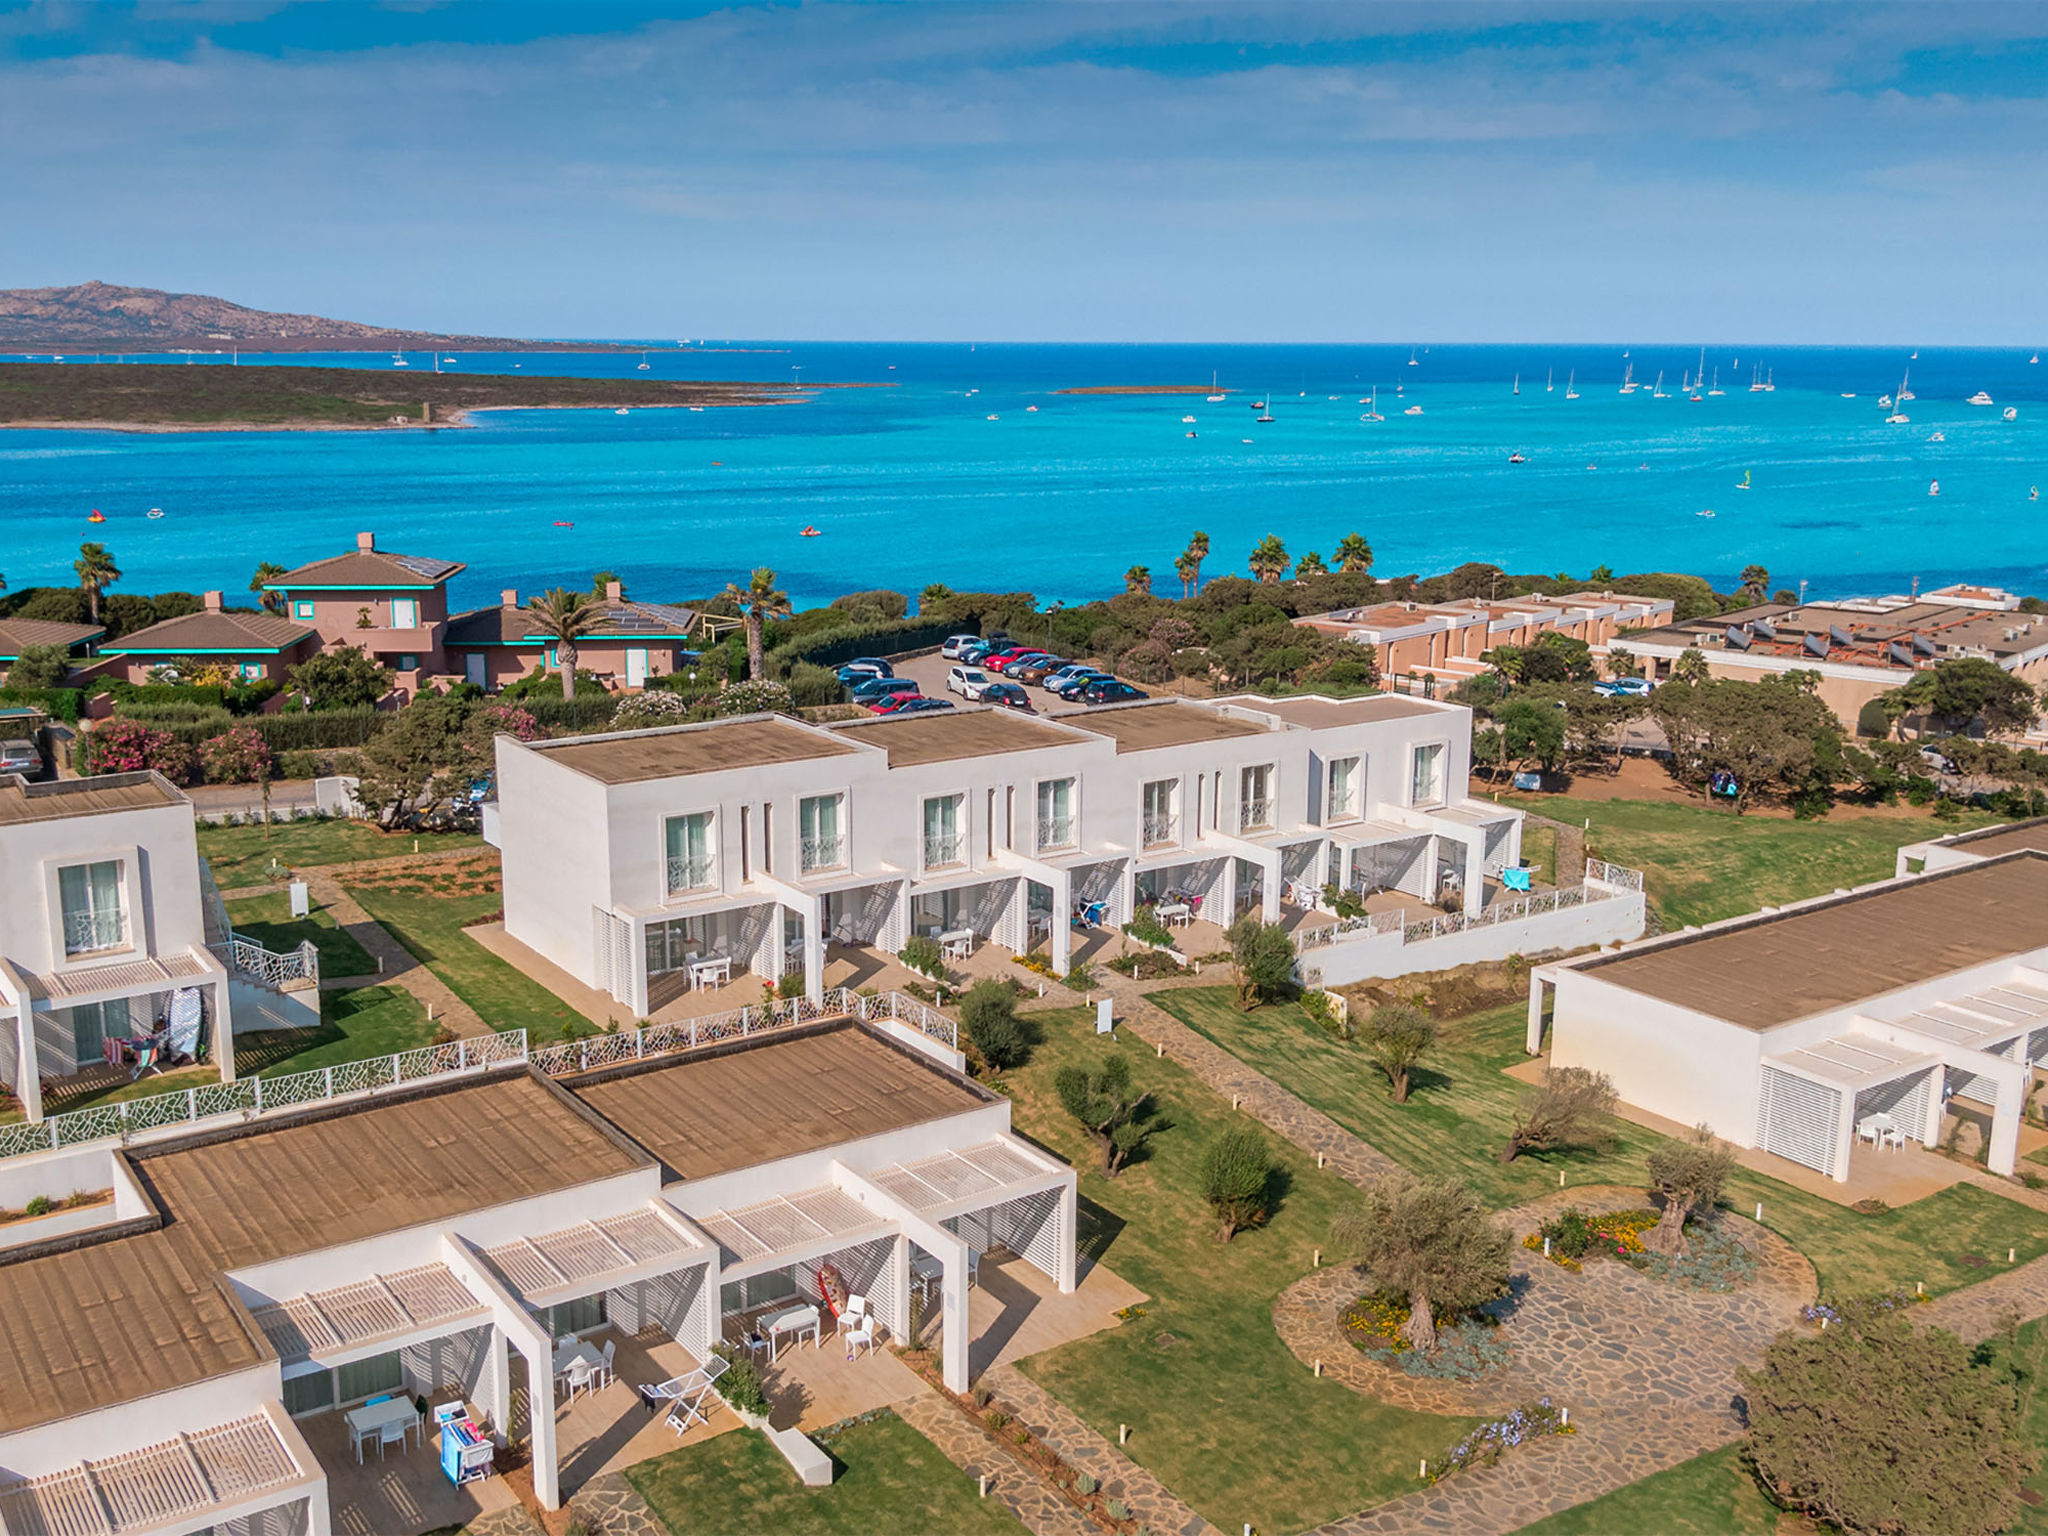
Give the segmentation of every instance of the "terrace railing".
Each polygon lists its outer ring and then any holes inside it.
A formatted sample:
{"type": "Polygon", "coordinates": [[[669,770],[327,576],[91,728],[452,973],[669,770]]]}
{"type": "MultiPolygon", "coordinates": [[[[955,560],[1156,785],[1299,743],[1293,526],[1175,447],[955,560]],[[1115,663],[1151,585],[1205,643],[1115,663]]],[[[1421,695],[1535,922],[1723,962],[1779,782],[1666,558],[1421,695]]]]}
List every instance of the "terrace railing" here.
{"type": "Polygon", "coordinates": [[[1457,912],[1413,918],[1404,910],[1372,913],[1295,933],[1296,952],[1305,953],[1360,936],[1396,937],[1402,945],[1421,943],[1473,929],[1509,924],[1640,891],[1641,872],[1597,861],[1589,861],[1588,880],[1583,884],[1491,903],[1476,914],[1457,912]],[[1600,863],[1601,875],[1596,878],[1590,865],[1600,863]]]}
{"type": "Polygon", "coordinates": [[[801,868],[803,872],[837,868],[844,862],[843,839],[840,835],[805,837],[801,839],[801,868]]]}
{"type": "Polygon", "coordinates": [[[0,1159],[170,1128],[199,1127],[221,1119],[244,1119],[257,1113],[426,1082],[528,1059],[526,1032],[520,1029],[353,1061],[300,1073],[216,1083],[56,1114],[39,1121],[0,1126],[0,1159]]]}
{"type": "Polygon", "coordinates": [[[1074,846],[1074,819],[1071,815],[1063,816],[1039,817],[1037,824],[1037,848],[1041,851],[1070,848],[1074,846]]]}
{"type": "Polygon", "coordinates": [[[304,941],[296,949],[282,953],[272,952],[253,941],[231,932],[228,940],[208,947],[235,974],[278,992],[310,983],[316,989],[320,983],[318,951],[310,941],[304,941]]]}
{"type": "Polygon", "coordinates": [[[1246,801],[1242,804],[1240,812],[1240,831],[1247,831],[1269,829],[1271,825],[1272,809],[1270,799],[1259,798],[1246,801]]]}
{"type": "Polygon", "coordinates": [[[965,840],[962,834],[956,832],[949,834],[929,834],[923,838],[923,864],[928,870],[963,864],[965,840]]]}
{"type": "Polygon", "coordinates": [[[681,856],[666,858],[666,890],[671,894],[707,888],[712,885],[712,859],[707,855],[693,857],[681,856]]]}
{"type": "Polygon", "coordinates": [[[117,909],[102,911],[65,911],[62,918],[66,954],[76,954],[118,948],[125,942],[125,925],[122,910],[117,909]]]}
{"type": "Polygon", "coordinates": [[[1590,882],[1601,884],[1623,890],[1643,891],[1643,871],[1617,865],[1600,859],[1589,857],[1586,861],[1585,879],[1590,882]]]}
{"type": "Polygon", "coordinates": [[[723,1041],[749,1038],[822,1018],[851,1017],[870,1022],[895,1018],[952,1049],[957,1049],[957,1024],[944,1014],[893,991],[864,997],[848,988],[827,989],[818,1005],[803,998],[775,999],[718,1014],[602,1034],[542,1047],[530,1055],[534,1066],[549,1076],[571,1075],[638,1060],[684,1052],[723,1041]]]}
{"type": "Polygon", "coordinates": [[[1143,846],[1148,848],[1174,844],[1177,838],[1178,818],[1173,813],[1144,815],[1142,828],[1143,846]]]}

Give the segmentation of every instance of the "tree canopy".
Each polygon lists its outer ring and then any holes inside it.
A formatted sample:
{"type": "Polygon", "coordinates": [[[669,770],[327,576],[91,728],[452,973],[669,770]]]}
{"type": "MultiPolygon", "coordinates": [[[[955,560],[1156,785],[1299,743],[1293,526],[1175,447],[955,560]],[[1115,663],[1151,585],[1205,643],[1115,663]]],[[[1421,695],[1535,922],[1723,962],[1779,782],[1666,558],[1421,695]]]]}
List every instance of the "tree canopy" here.
{"type": "Polygon", "coordinates": [[[1897,720],[1909,715],[1924,716],[1933,734],[1959,734],[1979,725],[1990,734],[2021,732],[2032,724],[2041,702],[2032,687],[1991,660],[1975,657],[1959,657],[1941,660],[1883,698],[1886,714],[1897,720]]]}
{"type": "Polygon", "coordinates": [[[1843,729],[1831,710],[1790,673],[1750,683],[1718,678],[1696,684],[1668,683],[1652,695],[1651,709],[1670,741],[1673,771],[1684,781],[1704,789],[1720,774],[1727,774],[1735,787],[1731,802],[1740,813],[1760,794],[1782,796],[1795,802],[1817,798],[1823,810],[1832,784],[1847,773],[1843,729]]]}
{"type": "Polygon", "coordinates": [[[1510,1235],[1468,1188],[1454,1179],[1420,1180],[1403,1173],[1366,1189],[1362,1203],[1338,1217],[1332,1228],[1333,1245],[1365,1269],[1376,1286],[1408,1299],[1411,1311],[1402,1331],[1412,1348],[1433,1351],[1437,1344],[1436,1313],[1463,1313],[1508,1292],[1510,1235]]]}

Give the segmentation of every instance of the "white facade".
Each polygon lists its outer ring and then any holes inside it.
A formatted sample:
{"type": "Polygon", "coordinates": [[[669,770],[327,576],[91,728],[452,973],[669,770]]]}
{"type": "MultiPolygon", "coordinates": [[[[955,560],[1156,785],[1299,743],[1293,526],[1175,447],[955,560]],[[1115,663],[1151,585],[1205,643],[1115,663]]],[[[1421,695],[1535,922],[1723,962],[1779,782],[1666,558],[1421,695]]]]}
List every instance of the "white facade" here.
{"type": "Polygon", "coordinates": [[[189,800],[156,774],[144,773],[40,784],[0,778],[0,1014],[0,1074],[33,1119],[42,1117],[41,1082],[101,1062],[104,1037],[150,1034],[170,994],[181,988],[199,988],[206,998],[208,1041],[225,1080],[234,1076],[227,968],[209,949],[193,811],[189,800]]]}
{"type": "Polygon", "coordinates": [[[1433,901],[1453,887],[1476,914],[1487,875],[1519,861],[1520,813],[1468,799],[1471,712],[1460,706],[1382,696],[1359,700],[1161,700],[1039,720],[979,709],[819,728],[769,716],[554,743],[499,742],[495,836],[503,856],[506,929],[512,937],[644,1016],[655,978],[713,956],[770,979],[801,970],[809,997],[820,996],[827,941],[897,950],[914,932],[968,932],[1020,952],[1046,936],[1056,968],[1067,970],[1074,922],[1120,923],[1164,888],[1196,893],[1219,923],[1252,906],[1276,920],[1284,900],[1310,907],[1325,883],[1367,883],[1371,845],[1410,844],[1397,885],[1433,901]],[[773,736],[773,748],[724,767],[741,730],[773,736]]]}

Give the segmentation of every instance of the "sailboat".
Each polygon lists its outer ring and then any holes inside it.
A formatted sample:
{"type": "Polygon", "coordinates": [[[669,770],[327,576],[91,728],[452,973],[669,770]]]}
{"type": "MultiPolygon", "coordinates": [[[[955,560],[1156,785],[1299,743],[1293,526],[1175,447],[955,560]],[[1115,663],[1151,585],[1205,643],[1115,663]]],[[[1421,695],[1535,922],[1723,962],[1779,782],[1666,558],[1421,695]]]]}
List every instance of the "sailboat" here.
{"type": "Polygon", "coordinates": [[[1940,486],[1938,480],[1932,480],[1927,494],[1931,497],[1936,497],[1940,495],[1940,486]]]}
{"type": "Polygon", "coordinates": [[[1910,391],[1910,370],[1908,369],[1903,376],[1901,388],[1896,397],[1899,403],[1903,404],[1916,398],[1915,394],[1910,391]]]}
{"type": "Polygon", "coordinates": [[[1519,396],[1519,375],[1516,373],[1513,380],[1513,384],[1511,392],[1513,396],[1519,396]]]}
{"type": "Polygon", "coordinates": [[[1546,375],[1546,392],[1554,392],[1554,369],[1548,369],[1546,375]]]}
{"type": "Polygon", "coordinates": [[[1761,370],[1753,364],[1752,375],[1752,381],[1749,389],[1751,393],[1763,392],[1765,387],[1761,376],[1761,370]]]}
{"type": "Polygon", "coordinates": [[[1632,375],[1632,363],[1630,363],[1625,371],[1624,381],[1620,388],[1619,393],[1626,395],[1633,394],[1637,388],[1632,375]]]}
{"type": "Polygon", "coordinates": [[[1408,362],[1408,366],[1414,367],[1419,365],[1417,361],[1414,348],[1411,348],[1411,356],[1408,362]]]}
{"type": "Polygon", "coordinates": [[[1742,491],[1747,491],[1753,489],[1750,470],[1745,470],[1742,480],[1737,484],[1735,488],[1742,491]]]}
{"type": "Polygon", "coordinates": [[[1653,388],[1652,399],[1665,399],[1670,397],[1661,387],[1663,372],[1659,370],[1653,388]]]}
{"type": "Polygon", "coordinates": [[[1265,407],[1265,401],[1258,402],[1262,413],[1254,419],[1260,424],[1270,424],[1274,421],[1274,417],[1265,407]]]}
{"type": "MultiPolygon", "coordinates": [[[[1903,380],[1896,399],[1896,405],[1884,419],[1887,424],[1906,424],[1909,420],[1903,409],[1904,402],[1910,397],[1903,380]]],[[[1881,398],[1880,405],[1889,408],[1893,407],[1894,403],[1890,398],[1881,398]]],[[[1908,371],[1906,378],[1910,376],[1908,371]]]]}
{"type": "Polygon", "coordinates": [[[1375,384],[1372,393],[1368,413],[1361,417],[1361,421],[1376,422],[1381,422],[1384,418],[1377,410],[1376,398],[1377,392],[1375,384]]]}
{"type": "Polygon", "coordinates": [[[651,366],[648,360],[648,354],[643,351],[642,361],[637,366],[637,371],[649,371],[651,366]]]}
{"type": "Polygon", "coordinates": [[[1725,392],[1718,386],[1718,366],[1714,371],[1712,384],[1706,393],[1711,397],[1717,397],[1724,396],[1725,392]]]}
{"type": "Polygon", "coordinates": [[[1568,382],[1565,397],[1568,401],[1578,399],[1579,395],[1574,386],[1575,376],[1575,369],[1568,373],[1568,382]]]}

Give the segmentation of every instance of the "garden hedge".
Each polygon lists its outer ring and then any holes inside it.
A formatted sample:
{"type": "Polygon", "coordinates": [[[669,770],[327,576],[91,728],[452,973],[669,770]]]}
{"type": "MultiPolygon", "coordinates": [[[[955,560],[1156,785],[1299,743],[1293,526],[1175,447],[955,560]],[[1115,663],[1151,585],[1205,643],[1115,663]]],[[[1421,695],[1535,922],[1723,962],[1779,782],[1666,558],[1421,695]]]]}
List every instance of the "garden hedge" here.
{"type": "Polygon", "coordinates": [[[0,705],[25,705],[39,708],[53,719],[75,724],[80,718],[85,698],[84,690],[69,688],[0,688],[0,705]]]}

